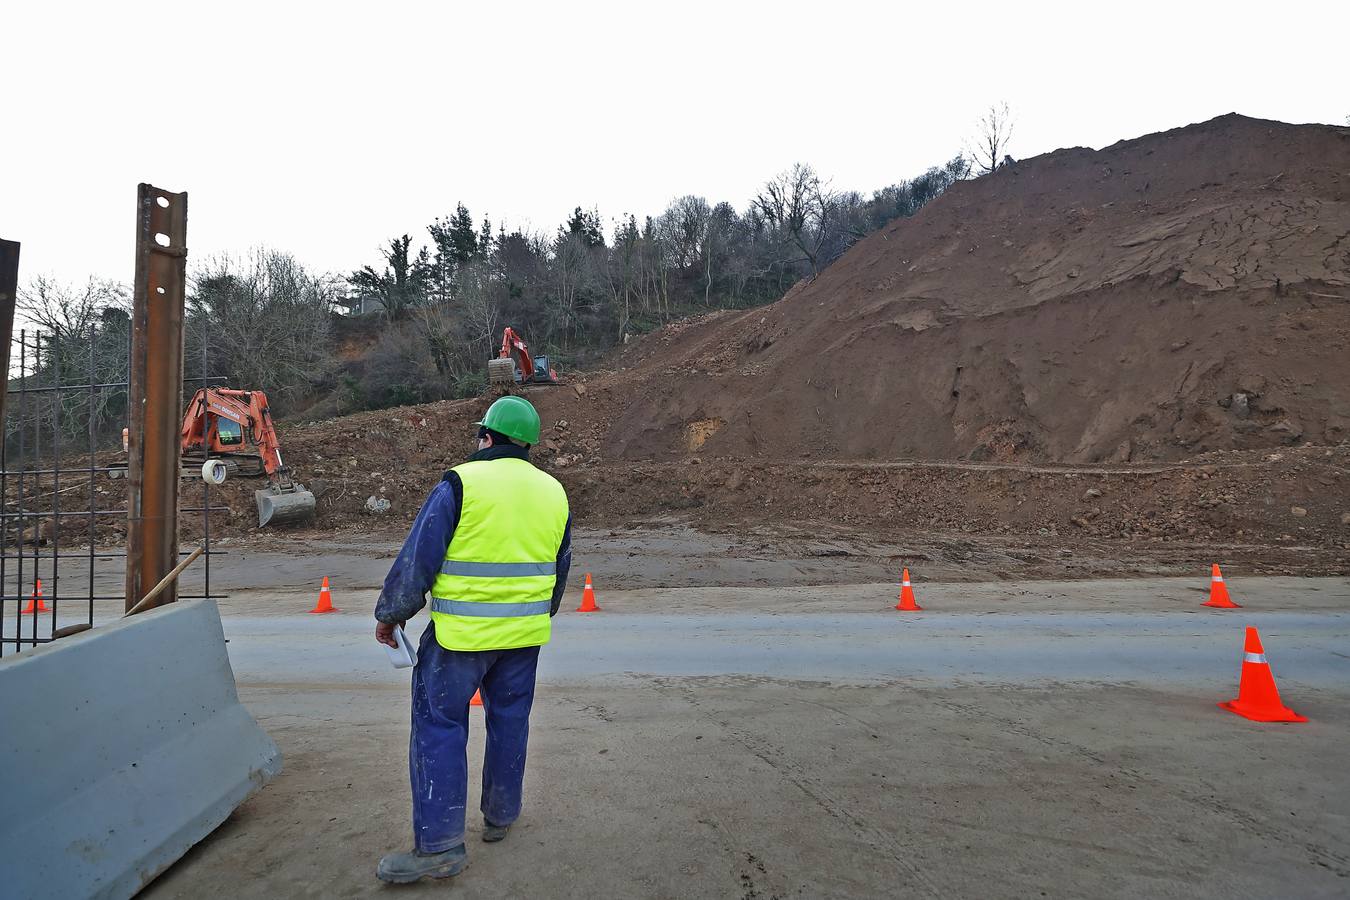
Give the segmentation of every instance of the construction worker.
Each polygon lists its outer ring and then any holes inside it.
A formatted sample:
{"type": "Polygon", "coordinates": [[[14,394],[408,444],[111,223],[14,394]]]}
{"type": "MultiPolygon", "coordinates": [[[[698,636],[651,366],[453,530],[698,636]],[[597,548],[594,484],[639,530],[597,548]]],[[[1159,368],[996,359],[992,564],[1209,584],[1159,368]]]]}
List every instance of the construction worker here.
{"type": "Polygon", "coordinates": [[[529,462],[529,448],[540,440],[540,418],[531,404],[518,396],[495,400],[478,426],[478,451],[450,470],[430,493],[386,579],[375,609],[377,641],[396,647],[395,630],[422,609],[431,594],[431,622],[420,639],[412,681],[412,727],[409,753],[415,849],[382,857],[376,873],[381,880],[398,883],[457,875],[465,865],[466,751],[470,701],[481,688],[487,735],[482,777],[483,841],[500,842],[520,813],[527,738],[539,649],[550,639],[551,617],[558,612],[570,565],[570,513],[563,486],[529,462]]]}

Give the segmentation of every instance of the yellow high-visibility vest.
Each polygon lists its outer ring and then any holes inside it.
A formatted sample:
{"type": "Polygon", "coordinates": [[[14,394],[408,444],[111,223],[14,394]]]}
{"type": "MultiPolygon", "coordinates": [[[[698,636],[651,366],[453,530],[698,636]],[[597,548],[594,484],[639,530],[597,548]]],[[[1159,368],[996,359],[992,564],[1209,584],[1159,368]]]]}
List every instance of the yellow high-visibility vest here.
{"type": "Polygon", "coordinates": [[[526,460],[510,457],[466,462],[453,468],[460,478],[462,490],[460,515],[442,567],[431,589],[431,615],[438,643],[445,649],[475,651],[540,646],[551,638],[550,603],[556,580],[556,559],[569,515],[567,496],[558,481],[526,460]]]}

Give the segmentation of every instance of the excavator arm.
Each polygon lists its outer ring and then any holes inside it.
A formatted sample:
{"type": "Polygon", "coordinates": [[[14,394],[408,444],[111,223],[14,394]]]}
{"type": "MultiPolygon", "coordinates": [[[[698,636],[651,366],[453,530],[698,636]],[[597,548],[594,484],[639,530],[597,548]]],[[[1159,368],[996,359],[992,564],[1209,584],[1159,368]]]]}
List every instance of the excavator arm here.
{"type": "Polygon", "coordinates": [[[182,446],[184,451],[204,451],[208,453],[232,453],[256,451],[269,478],[285,478],[286,470],[281,458],[280,445],[269,411],[266,395],[260,391],[241,391],[225,389],[200,389],[189,402],[182,429],[182,446]]]}
{"type": "Polygon", "coordinates": [[[510,327],[506,327],[504,331],[502,347],[498,358],[514,358],[516,364],[521,372],[530,375],[534,373],[534,363],[526,345],[510,327]]]}
{"type": "Polygon", "coordinates": [[[536,360],[530,353],[526,344],[510,326],[504,329],[502,344],[498,357],[488,362],[489,383],[496,384],[523,383],[528,384],[558,384],[557,374],[547,366],[547,358],[541,356],[536,360]]]}

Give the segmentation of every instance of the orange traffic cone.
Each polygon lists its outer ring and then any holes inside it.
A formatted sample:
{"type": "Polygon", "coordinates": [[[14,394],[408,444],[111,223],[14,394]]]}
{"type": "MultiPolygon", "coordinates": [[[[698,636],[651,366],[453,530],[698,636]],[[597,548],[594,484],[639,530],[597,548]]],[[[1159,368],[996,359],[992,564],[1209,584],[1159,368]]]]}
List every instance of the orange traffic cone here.
{"type": "Polygon", "coordinates": [[[917,604],[911,583],[909,573],[907,567],[903,571],[901,590],[899,597],[899,602],[894,609],[904,611],[921,611],[922,607],[917,604]]]}
{"type": "Polygon", "coordinates": [[[35,590],[33,594],[30,598],[27,605],[21,612],[21,614],[35,614],[38,612],[46,612],[50,610],[45,604],[43,597],[42,583],[39,577],[35,582],[35,590]]]}
{"type": "Polygon", "coordinates": [[[1223,608],[1242,608],[1230,599],[1223,576],[1217,563],[1214,563],[1212,569],[1210,596],[1209,600],[1202,605],[1210,607],[1223,608]]]}
{"type": "Polygon", "coordinates": [[[1244,659],[1241,670],[1239,696],[1235,700],[1218,704],[1223,708],[1249,719],[1264,722],[1304,722],[1308,720],[1282,704],[1269,664],[1266,659],[1257,629],[1253,627],[1247,627],[1244,648],[1244,659]]]}
{"type": "Polygon", "coordinates": [[[471,697],[470,706],[483,706],[483,704],[480,691],[476,691],[472,698],[471,697]]]}
{"type": "Polygon", "coordinates": [[[600,610],[596,602],[590,573],[586,573],[581,606],[577,608],[576,612],[595,612],[600,610]]]}
{"type": "Polygon", "coordinates": [[[322,581],[319,597],[315,608],[309,611],[312,614],[330,613],[340,611],[332,605],[331,596],[329,586],[329,580],[326,575],[322,581]]]}

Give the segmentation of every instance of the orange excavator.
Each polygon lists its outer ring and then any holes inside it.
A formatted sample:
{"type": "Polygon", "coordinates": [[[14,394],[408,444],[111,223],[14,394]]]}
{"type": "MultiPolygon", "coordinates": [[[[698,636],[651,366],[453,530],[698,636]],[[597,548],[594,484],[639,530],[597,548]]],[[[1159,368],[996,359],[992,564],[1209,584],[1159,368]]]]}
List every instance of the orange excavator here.
{"type": "Polygon", "coordinates": [[[266,395],[261,391],[246,391],[221,388],[204,388],[198,390],[188,403],[181,430],[182,453],[204,459],[223,457],[254,456],[261,465],[254,474],[266,474],[269,484],[267,488],[255,492],[260,527],[270,524],[296,524],[310,519],[315,514],[316,502],[314,495],[293,479],[282,459],[280,445],[269,409],[266,395]]]}
{"type": "Polygon", "coordinates": [[[502,344],[498,357],[488,361],[489,384],[558,384],[559,380],[556,373],[549,366],[547,356],[532,357],[524,341],[508,326],[504,331],[502,344]]]}

